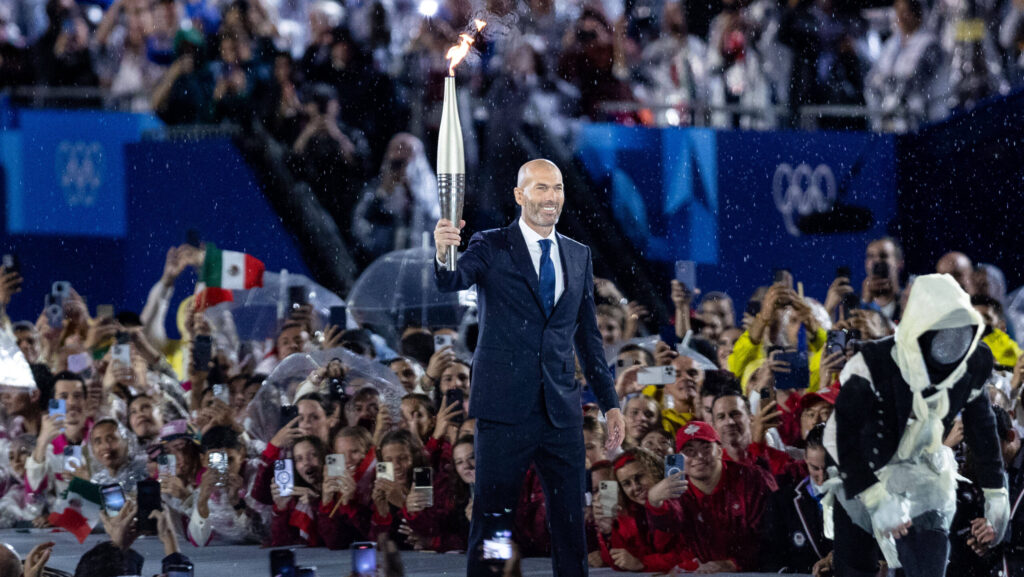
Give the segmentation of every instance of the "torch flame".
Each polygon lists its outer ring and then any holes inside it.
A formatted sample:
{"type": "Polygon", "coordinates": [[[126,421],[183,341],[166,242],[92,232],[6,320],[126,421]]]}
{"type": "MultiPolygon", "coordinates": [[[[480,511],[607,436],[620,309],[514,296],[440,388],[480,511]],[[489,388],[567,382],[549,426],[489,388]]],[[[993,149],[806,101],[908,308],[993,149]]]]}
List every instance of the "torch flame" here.
{"type": "MultiPolygon", "coordinates": [[[[454,77],[454,68],[468,55],[471,48],[475,41],[475,38],[469,34],[464,33],[459,35],[460,43],[451,47],[447,52],[446,59],[450,61],[449,70],[449,75],[454,77]]],[[[475,18],[474,23],[478,32],[486,26],[486,22],[475,18]]]]}

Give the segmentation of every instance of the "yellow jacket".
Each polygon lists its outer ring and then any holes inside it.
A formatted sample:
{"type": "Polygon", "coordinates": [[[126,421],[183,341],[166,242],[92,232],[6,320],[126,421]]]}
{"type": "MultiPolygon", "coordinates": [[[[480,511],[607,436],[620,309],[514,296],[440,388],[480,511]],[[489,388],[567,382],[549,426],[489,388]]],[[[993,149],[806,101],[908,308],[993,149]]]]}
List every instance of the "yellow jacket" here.
{"type": "MultiPolygon", "coordinates": [[[[763,344],[755,345],[750,339],[748,330],[744,332],[735,343],[733,350],[728,359],[728,367],[731,373],[740,377],[745,394],[751,376],[756,369],[762,365],[766,357],[763,344]]],[[[808,339],[810,377],[808,387],[816,390],[819,382],[819,369],[821,357],[821,353],[827,338],[827,331],[819,327],[808,339]]]]}
{"type": "Polygon", "coordinates": [[[981,340],[988,345],[991,350],[996,363],[1006,366],[1013,367],[1022,353],[1022,349],[1005,332],[993,328],[991,332],[981,340]]]}

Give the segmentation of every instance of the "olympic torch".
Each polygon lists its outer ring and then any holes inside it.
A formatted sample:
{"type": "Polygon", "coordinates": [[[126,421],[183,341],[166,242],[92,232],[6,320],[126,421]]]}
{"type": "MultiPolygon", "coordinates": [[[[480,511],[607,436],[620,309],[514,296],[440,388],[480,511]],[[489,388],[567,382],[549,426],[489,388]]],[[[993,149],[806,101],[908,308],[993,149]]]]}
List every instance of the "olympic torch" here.
{"type": "MultiPolygon", "coordinates": [[[[456,66],[467,56],[475,39],[469,34],[460,34],[460,44],[450,48],[446,55],[449,62],[449,72],[444,81],[444,96],[437,151],[437,181],[441,216],[458,226],[462,216],[465,197],[466,172],[462,129],[459,117],[454,71],[456,66]]],[[[457,246],[451,246],[447,248],[446,264],[447,271],[456,271],[457,246]]],[[[487,24],[480,20],[474,20],[478,32],[487,24]]]]}

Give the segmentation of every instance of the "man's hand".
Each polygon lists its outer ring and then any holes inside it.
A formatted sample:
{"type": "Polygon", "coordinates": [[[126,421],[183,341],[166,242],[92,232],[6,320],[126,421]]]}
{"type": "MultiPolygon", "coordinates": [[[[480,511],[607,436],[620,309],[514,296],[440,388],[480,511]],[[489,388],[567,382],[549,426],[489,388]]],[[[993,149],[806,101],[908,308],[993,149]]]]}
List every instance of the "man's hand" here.
{"type": "Polygon", "coordinates": [[[653,486],[648,492],[648,504],[655,509],[660,508],[668,499],[675,499],[679,497],[688,490],[688,482],[685,478],[683,472],[679,472],[663,479],[653,486]]]}
{"type": "Polygon", "coordinates": [[[449,427],[453,425],[452,419],[457,415],[462,413],[462,408],[458,402],[454,402],[450,405],[446,406],[442,406],[436,417],[436,422],[433,434],[433,438],[440,440],[444,438],[448,431],[449,427]]]}
{"type": "Polygon", "coordinates": [[[461,243],[461,238],[460,231],[465,225],[465,220],[460,220],[459,227],[455,227],[451,221],[446,219],[440,219],[437,224],[434,231],[434,237],[436,248],[436,255],[438,260],[442,263],[446,263],[448,246],[453,246],[458,247],[461,243]]]}
{"type": "Polygon", "coordinates": [[[759,408],[758,414],[753,417],[751,424],[752,442],[756,444],[761,444],[765,443],[766,436],[769,429],[778,427],[782,413],[778,408],[777,402],[772,401],[759,408]]]}
{"type": "Polygon", "coordinates": [[[608,433],[605,448],[610,453],[619,449],[624,439],[625,431],[625,425],[624,418],[619,408],[617,408],[609,411],[605,414],[608,433]]]}
{"type": "Polygon", "coordinates": [[[455,353],[451,346],[445,346],[433,353],[430,358],[425,373],[428,378],[434,385],[438,384],[445,370],[454,364],[456,357],[455,353]]]}
{"type": "Polygon", "coordinates": [[[812,568],[812,573],[813,577],[823,577],[826,575],[831,575],[833,571],[833,552],[830,551],[827,556],[816,562],[812,568]]]}
{"type": "Polygon", "coordinates": [[[995,541],[995,530],[991,524],[984,518],[976,518],[971,521],[971,536],[967,539],[966,544],[979,556],[984,556],[995,541]]]}
{"type": "Polygon", "coordinates": [[[23,577],[42,577],[44,568],[50,557],[55,542],[46,542],[36,545],[30,552],[24,562],[23,577]]]}

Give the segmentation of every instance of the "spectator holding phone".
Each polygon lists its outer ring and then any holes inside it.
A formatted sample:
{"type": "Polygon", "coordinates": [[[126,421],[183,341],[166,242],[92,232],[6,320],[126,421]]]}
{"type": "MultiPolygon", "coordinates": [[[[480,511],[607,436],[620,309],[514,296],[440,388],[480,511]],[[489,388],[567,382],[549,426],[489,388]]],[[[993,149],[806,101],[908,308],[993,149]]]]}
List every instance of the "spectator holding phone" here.
{"type": "Polygon", "coordinates": [[[660,426],[661,408],[657,401],[645,395],[634,393],[632,397],[627,397],[624,406],[624,413],[626,425],[626,437],[624,442],[628,446],[639,446],[644,437],[652,430],[660,426]]]}
{"type": "Polygon", "coordinates": [[[273,547],[302,544],[314,547],[322,544],[317,530],[318,524],[317,518],[321,503],[320,492],[323,486],[324,465],[326,454],[326,448],[322,440],[315,436],[304,436],[295,443],[293,451],[293,469],[288,495],[276,477],[271,486],[273,505],[268,546],[273,547]]]}
{"type": "Polygon", "coordinates": [[[685,456],[685,479],[676,475],[661,480],[647,491],[647,518],[650,527],[657,530],[677,533],[682,543],[692,550],[700,563],[696,572],[706,573],[756,570],[758,561],[762,515],[771,489],[772,480],[762,469],[723,459],[723,447],[715,430],[708,423],[693,421],[678,432],[676,449],[685,456]]]}
{"type": "Polygon", "coordinates": [[[38,525],[42,525],[45,518],[43,514],[46,503],[45,495],[36,495],[26,491],[25,464],[35,445],[35,438],[29,435],[22,435],[11,440],[7,448],[9,469],[0,469],[0,528],[8,528],[38,520],[38,525]]]}
{"type": "Polygon", "coordinates": [[[694,555],[687,551],[685,543],[681,542],[677,534],[652,528],[649,524],[645,510],[649,490],[664,477],[663,461],[644,448],[634,447],[626,450],[613,463],[614,474],[620,492],[619,503],[613,510],[605,510],[607,505],[600,499],[595,499],[594,514],[597,527],[601,558],[605,565],[621,571],[640,572],[667,572],[678,566],[687,571],[697,570],[698,566],[694,555]]]}
{"type": "Polygon", "coordinates": [[[894,322],[898,322],[902,312],[900,304],[902,299],[902,290],[900,286],[900,275],[904,270],[903,248],[893,237],[883,237],[873,240],[868,244],[865,255],[865,271],[867,276],[862,285],[861,298],[862,306],[881,312],[885,317],[894,322]]]}
{"type": "Polygon", "coordinates": [[[177,420],[166,424],[161,430],[160,435],[161,454],[158,458],[158,474],[165,507],[169,507],[184,518],[190,514],[196,497],[197,479],[201,466],[201,458],[199,437],[186,420],[177,420]]]}
{"type": "Polygon", "coordinates": [[[714,401],[712,407],[713,425],[723,451],[723,459],[761,468],[774,479],[769,483],[773,491],[778,485],[774,480],[781,480],[784,485],[786,481],[801,479],[806,476],[806,467],[800,462],[796,461],[786,453],[768,446],[765,437],[767,429],[777,425],[780,413],[775,402],[766,403],[754,418],[750,412],[747,398],[737,391],[727,391],[720,394],[714,401]]]}
{"type": "Polygon", "coordinates": [[[159,402],[155,402],[153,398],[147,395],[135,395],[128,400],[127,408],[129,428],[136,438],[140,447],[147,451],[159,443],[161,430],[164,424],[159,402]]]}
{"type": "Polygon", "coordinates": [[[371,496],[376,474],[376,454],[370,433],[361,427],[345,427],[333,433],[332,452],[344,459],[345,473],[339,476],[333,476],[330,470],[326,470],[323,482],[321,508],[318,514],[318,530],[325,546],[333,550],[346,548],[353,542],[368,539],[370,527],[370,519],[373,514],[371,496]]]}
{"type": "Polygon", "coordinates": [[[280,328],[274,340],[274,348],[256,365],[255,373],[270,374],[280,361],[295,353],[304,351],[310,343],[309,328],[304,324],[295,320],[287,320],[280,328]]]}
{"type": "Polygon", "coordinates": [[[196,546],[208,546],[214,539],[234,543],[250,543],[258,540],[261,524],[255,501],[250,501],[248,491],[252,481],[247,478],[251,473],[252,467],[246,465],[244,448],[237,433],[231,427],[217,426],[204,433],[201,440],[202,462],[208,466],[200,471],[199,489],[194,508],[190,514],[187,532],[188,539],[196,546]],[[219,456],[212,462],[221,464],[221,469],[210,468],[211,456],[215,453],[219,456]]]}
{"type": "Polygon", "coordinates": [[[42,394],[38,387],[26,390],[22,389],[3,390],[0,394],[0,402],[8,419],[5,425],[7,436],[13,437],[22,434],[39,435],[46,403],[42,401],[42,394]]]}
{"type": "Polygon", "coordinates": [[[435,428],[437,417],[433,402],[426,395],[418,394],[409,394],[402,398],[400,409],[403,418],[399,428],[412,432],[425,445],[430,440],[435,428]]]}
{"type": "Polygon", "coordinates": [[[51,488],[58,493],[65,491],[69,480],[68,472],[65,468],[64,449],[68,446],[82,446],[93,423],[91,415],[87,414],[86,403],[87,391],[85,382],[81,376],[70,372],[62,372],[55,375],[54,396],[55,400],[64,402],[64,413],[52,413],[42,417],[42,424],[35,448],[26,462],[26,475],[29,490],[33,492],[40,491],[44,483],[46,488],[51,488]]]}
{"type": "Polygon", "coordinates": [[[404,515],[418,513],[424,509],[424,504],[414,498],[409,502],[413,478],[413,468],[428,466],[427,456],[417,438],[409,431],[399,430],[386,434],[379,444],[377,474],[372,491],[373,513],[371,520],[370,538],[375,539],[382,534],[387,534],[403,549],[411,549],[415,546],[400,530],[404,515]],[[412,505],[411,512],[408,505],[412,505]]]}

